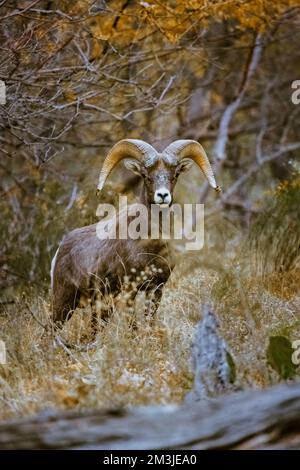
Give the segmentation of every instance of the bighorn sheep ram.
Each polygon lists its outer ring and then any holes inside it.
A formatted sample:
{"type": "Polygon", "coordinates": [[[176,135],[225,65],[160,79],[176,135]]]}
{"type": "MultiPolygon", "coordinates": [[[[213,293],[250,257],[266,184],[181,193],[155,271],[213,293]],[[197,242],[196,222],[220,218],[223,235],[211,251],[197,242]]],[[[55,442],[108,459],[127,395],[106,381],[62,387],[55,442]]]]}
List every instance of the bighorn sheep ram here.
{"type": "MultiPolygon", "coordinates": [[[[103,296],[109,293],[113,298],[117,296],[122,288],[124,277],[130,275],[134,282],[135,287],[130,294],[132,302],[138,291],[144,290],[146,295],[151,313],[155,313],[162,295],[162,289],[169,277],[173,266],[169,259],[168,241],[161,239],[99,239],[96,232],[98,224],[94,224],[76,229],[66,235],[61,242],[51,264],[51,274],[53,317],[54,322],[63,322],[68,319],[78,304],[81,294],[91,297],[94,291],[103,296]],[[151,278],[143,276],[151,265],[151,278]]],[[[179,174],[188,169],[193,161],[199,166],[207,179],[211,187],[218,191],[213,172],[206,154],[203,148],[198,142],[191,140],[178,140],[170,144],[162,153],[158,153],[151,145],[141,140],[125,139],[115,144],[106,157],[100,175],[97,193],[101,192],[107,178],[115,166],[124,160],[127,168],[139,174],[144,180],[140,201],[149,208],[153,204],[163,207],[171,206],[173,198],[173,190],[179,174]]],[[[120,221],[121,216],[118,212],[116,224],[120,221]]]]}

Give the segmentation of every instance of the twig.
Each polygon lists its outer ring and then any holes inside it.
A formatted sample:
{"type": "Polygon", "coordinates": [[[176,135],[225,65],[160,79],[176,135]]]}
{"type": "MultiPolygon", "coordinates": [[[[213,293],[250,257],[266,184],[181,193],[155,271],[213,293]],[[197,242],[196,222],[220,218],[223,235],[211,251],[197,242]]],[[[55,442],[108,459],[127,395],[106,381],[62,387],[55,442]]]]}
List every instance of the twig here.
{"type": "MultiPolygon", "coordinates": [[[[256,69],[260,60],[263,48],[262,37],[261,33],[258,33],[255,40],[252,50],[250,52],[239,89],[236,97],[226,108],[221,118],[219,126],[218,136],[214,148],[213,153],[216,159],[214,169],[215,174],[218,175],[227,156],[226,151],[226,147],[228,142],[229,132],[229,127],[235,114],[239,108],[244,97],[248,84],[256,69]]],[[[209,186],[206,182],[200,194],[199,202],[203,203],[207,197],[209,186]]]]}
{"type": "Polygon", "coordinates": [[[29,312],[33,318],[40,326],[46,330],[48,329],[48,325],[46,324],[44,325],[35,315],[31,309],[31,308],[28,302],[25,302],[25,304],[29,312]]]}

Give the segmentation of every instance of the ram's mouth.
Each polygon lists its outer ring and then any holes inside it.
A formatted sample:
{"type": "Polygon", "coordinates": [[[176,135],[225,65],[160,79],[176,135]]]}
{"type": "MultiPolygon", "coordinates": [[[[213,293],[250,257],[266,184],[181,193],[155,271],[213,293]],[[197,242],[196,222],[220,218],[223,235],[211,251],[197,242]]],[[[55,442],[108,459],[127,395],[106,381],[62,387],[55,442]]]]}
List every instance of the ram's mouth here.
{"type": "Polygon", "coordinates": [[[169,203],[160,203],[155,205],[157,205],[161,208],[169,208],[171,206],[171,202],[169,203]]]}

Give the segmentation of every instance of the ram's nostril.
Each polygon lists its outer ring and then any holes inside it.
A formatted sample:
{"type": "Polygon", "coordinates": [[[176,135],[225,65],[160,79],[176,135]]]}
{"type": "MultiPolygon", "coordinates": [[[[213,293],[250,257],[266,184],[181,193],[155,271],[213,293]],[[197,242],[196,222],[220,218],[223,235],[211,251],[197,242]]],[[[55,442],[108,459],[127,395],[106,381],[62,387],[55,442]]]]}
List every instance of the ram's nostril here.
{"type": "Polygon", "coordinates": [[[170,194],[166,192],[164,193],[159,192],[158,194],[157,192],[157,196],[162,198],[163,199],[164,199],[170,194]]]}

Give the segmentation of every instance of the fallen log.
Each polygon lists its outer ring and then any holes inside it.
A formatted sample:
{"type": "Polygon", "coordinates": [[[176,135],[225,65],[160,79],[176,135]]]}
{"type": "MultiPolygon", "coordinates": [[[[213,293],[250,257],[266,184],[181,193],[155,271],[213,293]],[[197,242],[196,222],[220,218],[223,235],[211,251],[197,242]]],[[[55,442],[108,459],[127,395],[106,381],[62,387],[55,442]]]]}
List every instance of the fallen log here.
{"type": "Polygon", "coordinates": [[[261,391],[252,391],[240,392],[208,401],[204,400],[178,406],[153,406],[130,409],[120,409],[108,411],[70,412],[60,413],[42,413],[35,417],[0,424],[0,449],[104,449],[108,450],[143,449],[269,449],[273,448],[280,449],[300,448],[300,382],[289,385],[282,385],[261,391]]]}

